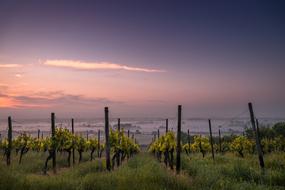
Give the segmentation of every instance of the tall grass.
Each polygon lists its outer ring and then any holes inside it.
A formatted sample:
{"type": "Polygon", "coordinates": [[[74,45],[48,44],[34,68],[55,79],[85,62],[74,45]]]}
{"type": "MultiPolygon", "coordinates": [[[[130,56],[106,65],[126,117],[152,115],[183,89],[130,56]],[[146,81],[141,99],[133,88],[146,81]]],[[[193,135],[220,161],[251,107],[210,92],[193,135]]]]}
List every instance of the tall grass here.
{"type": "MultiPolygon", "coordinates": [[[[274,153],[265,155],[265,163],[266,167],[264,171],[259,168],[257,155],[247,155],[244,159],[230,153],[223,155],[216,155],[214,162],[209,155],[204,158],[199,154],[182,155],[182,174],[175,176],[175,172],[165,168],[164,164],[158,162],[153,156],[146,153],[141,153],[131,158],[120,167],[111,172],[105,171],[105,161],[96,159],[90,162],[88,153],[83,155],[84,162],[68,168],[66,159],[67,155],[62,154],[58,154],[57,159],[58,173],[55,175],[50,171],[47,176],[42,174],[42,170],[45,159],[47,155],[43,153],[38,153],[30,152],[23,158],[23,162],[20,166],[17,162],[18,158],[13,154],[12,166],[6,167],[4,158],[0,163],[0,190],[84,190],[105,190],[109,189],[120,190],[128,189],[137,190],[160,190],[213,189],[255,189],[259,190],[268,189],[285,189],[285,153],[274,153]]],[[[49,166],[51,170],[51,162],[49,166]]]]}
{"type": "Polygon", "coordinates": [[[275,153],[265,156],[265,161],[266,166],[265,170],[261,170],[258,164],[258,160],[256,155],[249,155],[245,158],[240,158],[235,155],[230,154],[224,155],[217,155],[214,162],[210,156],[203,159],[201,155],[195,154],[189,157],[185,155],[182,159],[182,167],[188,175],[192,176],[193,180],[192,188],[195,189],[285,189],[285,153],[275,153]]]}
{"type": "MultiPolygon", "coordinates": [[[[116,168],[115,171],[109,172],[105,171],[105,162],[96,160],[91,162],[90,161],[82,163],[71,168],[64,168],[58,171],[58,174],[54,175],[51,172],[49,176],[42,175],[41,171],[43,160],[38,161],[42,155],[37,155],[33,153],[25,157],[31,161],[25,162],[21,165],[15,163],[9,168],[2,163],[0,166],[0,189],[3,190],[9,189],[20,190],[67,190],[77,190],[86,189],[90,190],[109,189],[115,189],[152,190],[189,189],[190,185],[188,178],[184,176],[176,176],[165,168],[150,155],[142,153],[132,158],[127,162],[124,163],[120,168],[116,168]],[[33,169],[29,169],[30,166],[33,169]]],[[[59,157],[59,166],[64,166],[64,160],[59,157]]]]}

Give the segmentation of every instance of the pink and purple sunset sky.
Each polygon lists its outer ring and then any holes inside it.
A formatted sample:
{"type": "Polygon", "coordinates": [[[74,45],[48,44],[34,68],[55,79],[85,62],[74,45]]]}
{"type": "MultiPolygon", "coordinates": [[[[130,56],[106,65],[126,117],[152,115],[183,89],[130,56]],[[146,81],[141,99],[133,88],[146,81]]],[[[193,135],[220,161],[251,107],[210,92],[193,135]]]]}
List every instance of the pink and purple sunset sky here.
{"type": "Polygon", "coordinates": [[[259,117],[285,117],[285,23],[285,3],[281,1],[173,1],[164,0],[148,1],[102,1],[28,1],[0,0],[0,118],[5,118],[9,115],[21,118],[40,118],[49,117],[49,113],[53,111],[63,117],[103,117],[103,107],[109,106],[113,117],[164,117],[175,116],[178,103],[183,105],[183,116],[188,117],[229,117],[247,109],[247,102],[252,101],[259,117]]]}

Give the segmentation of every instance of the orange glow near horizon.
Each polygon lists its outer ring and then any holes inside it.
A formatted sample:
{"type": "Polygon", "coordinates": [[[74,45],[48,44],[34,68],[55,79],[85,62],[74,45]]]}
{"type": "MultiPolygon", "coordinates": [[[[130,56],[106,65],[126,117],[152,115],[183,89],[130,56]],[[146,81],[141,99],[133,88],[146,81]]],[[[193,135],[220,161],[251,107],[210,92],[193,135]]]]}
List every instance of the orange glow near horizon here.
{"type": "Polygon", "coordinates": [[[0,108],[14,108],[16,104],[16,102],[12,101],[14,100],[10,98],[0,97],[0,108]]]}
{"type": "Polygon", "coordinates": [[[18,109],[25,108],[48,108],[52,107],[52,105],[42,104],[30,104],[30,103],[28,104],[18,101],[12,98],[2,98],[4,97],[0,98],[0,108],[14,108],[18,109]]]}

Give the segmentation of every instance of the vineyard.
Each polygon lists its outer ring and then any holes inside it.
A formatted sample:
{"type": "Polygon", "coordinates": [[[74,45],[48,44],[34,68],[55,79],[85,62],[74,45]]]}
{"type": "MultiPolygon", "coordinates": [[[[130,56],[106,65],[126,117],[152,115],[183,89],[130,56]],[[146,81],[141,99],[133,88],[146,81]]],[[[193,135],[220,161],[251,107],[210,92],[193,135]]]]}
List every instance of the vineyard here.
{"type": "MultiPolygon", "coordinates": [[[[71,166],[71,156],[74,150],[78,153],[78,163],[82,162],[82,154],[87,153],[91,156],[88,158],[92,161],[94,157],[94,153],[98,153],[98,157],[101,157],[103,152],[105,148],[105,144],[100,144],[97,138],[87,140],[81,136],[73,135],[69,130],[61,128],[57,128],[54,137],[38,138],[34,138],[24,133],[16,137],[12,142],[12,147],[15,151],[16,155],[19,155],[19,164],[21,164],[23,156],[30,151],[35,152],[39,152],[48,153],[43,169],[44,173],[48,172],[47,171],[48,162],[52,157],[54,153],[54,150],[60,154],[64,154],[67,156],[66,161],[68,166],[71,166]]],[[[129,138],[124,135],[124,131],[115,131],[111,130],[110,135],[110,140],[111,152],[113,153],[112,162],[112,167],[116,164],[119,166],[121,162],[139,152],[139,145],[134,143],[132,139],[129,138]]],[[[1,141],[1,150],[3,150],[5,156],[9,155],[8,151],[9,145],[7,138],[1,141]]],[[[73,158],[73,164],[76,162],[73,158]]]]}
{"type": "Polygon", "coordinates": [[[209,135],[191,135],[182,131],[181,115],[182,109],[178,106],[177,132],[169,131],[167,122],[163,134],[158,130],[146,150],[142,149],[135,138],[130,138],[129,132],[120,127],[120,118],[116,129],[109,126],[108,108],[105,108],[105,137],[101,138],[100,130],[97,137],[86,138],[74,132],[74,126],[72,118],[72,131],[62,127],[56,127],[54,113],[51,114],[51,136],[34,137],[26,133],[22,133],[12,139],[12,119],[8,117],[8,133],[7,138],[1,138],[0,148],[2,156],[0,164],[0,189],[103,189],[285,189],[285,123],[277,123],[271,128],[261,127],[252,113],[253,128],[246,129],[244,135],[221,135],[219,130],[219,136],[212,136],[211,120],[209,120],[209,135]]]}

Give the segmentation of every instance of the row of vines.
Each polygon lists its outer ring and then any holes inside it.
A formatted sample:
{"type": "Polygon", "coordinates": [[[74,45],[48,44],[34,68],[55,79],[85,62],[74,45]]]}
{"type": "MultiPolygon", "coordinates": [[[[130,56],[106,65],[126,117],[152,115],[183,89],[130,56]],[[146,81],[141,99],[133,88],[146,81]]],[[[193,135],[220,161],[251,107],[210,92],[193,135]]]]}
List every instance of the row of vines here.
{"type": "MultiPolygon", "coordinates": [[[[238,136],[228,136],[224,138],[215,138],[213,144],[213,148],[215,153],[221,153],[232,152],[238,156],[243,157],[247,154],[252,154],[256,153],[256,144],[253,138],[242,135],[238,136]]],[[[176,150],[177,146],[177,141],[174,132],[168,132],[153,141],[149,146],[148,151],[152,153],[156,156],[159,161],[163,161],[166,166],[170,166],[171,169],[173,169],[174,161],[174,154],[176,150]]],[[[188,155],[192,153],[201,153],[204,158],[206,154],[211,152],[211,148],[210,137],[198,135],[196,136],[188,136],[188,142],[181,143],[182,150],[188,155]]],[[[282,135],[278,135],[271,138],[262,138],[260,143],[261,145],[263,154],[274,152],[285,152],[285,139],[282,135]]]]}
{"type": "MultiPolygon", "coordinates": [[[[232,152],[238,155],[239,156],[244,157],[246,153],[247,154],[252,154],[256,153],[256,147],[255,140],[247,137],[245,136],[233,136],[230,140],[224,141],[223,140],[220,144],[218,143],[214,143],[213,148],[214,148],[214,152],[218,153],[219,152],[223,153],[228,152],[232,152]]],[[[183,145],[183,149],[188,155],[192,152],[196,153],[200,152],[203,156],[204,157],[206,153],[210,152],[211,151],[211,147],[209,138],[204,136],[194,136],[194,142],[192,143],[187,143],[183,145]]],[[[280,136],[277,137],[273,139],[263,139],[261,140],[261,144],[262,150],[264,154],[276,151],[285,151],[285,139],[280,136]]]]}
{"type": "MultiPolygon", "coordinates": [[[[39,152],[43,152],[47,153],[47,157],[44,163],[43,171],[46,173],[49,160],[51,160],[53,155],[54,151],[67,154],[66,159],[68,166],[71,166],[71,158],[75,151],[78,155],[78,162],[80,163],[82,160],[82,155],[84,152],[88,152],[90,156],[90,160],[93,160],[96,153],[100,159],[105,148],[105,143],[101,142],[96,138],[89,138],[88,140],[83,137],[79,135],[74,134],[65,128],[55,128],[55,135],[52,137],[39,138],[35,138],[30,135],[23,133],[18,136],[12,140],[12,145],[11,150],[15,151],[18,156],[19,154],[19,165],[22,161],[22,157],[30,151],[39,152]]],[[[139,145],[132,139],[126,136],[123,130],[120,131],[116,130],[111,130],[109,134],[110,150],[112,157],[112,168],[117,164],[117,166],[127,158],[140,151],[139,145]]],[[[3,138],[0,143],[0,148],[3,152],[4,156],[8,153],[9,149],[8,142],[8,138],[3,138]]],[[[73,163],[75,162],[73,159],[73,163]]]]}

